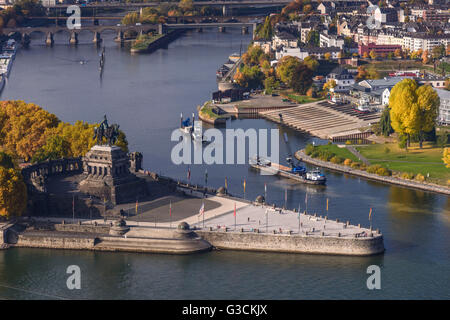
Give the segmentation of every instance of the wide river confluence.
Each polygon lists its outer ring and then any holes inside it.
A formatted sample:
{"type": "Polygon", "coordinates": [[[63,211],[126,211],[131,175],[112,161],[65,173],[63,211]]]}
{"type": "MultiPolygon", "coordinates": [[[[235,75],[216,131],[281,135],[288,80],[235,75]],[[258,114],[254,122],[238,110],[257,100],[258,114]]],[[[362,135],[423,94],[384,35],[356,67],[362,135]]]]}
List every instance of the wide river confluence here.
{"type": "MultiPolygon", "coordinates": [[[[318,189],[270,176],[262,176],[245,165],[208,166],[208,185],[215,187],[223,186],[226,175],[230,193],[241,195],[243,178],[247,183],[246,198],[253,198],[263,193],[265,181],[268,189],[267,201],[282,206],[287,188],[287,207],[304,209],[305,193],[308,193],[308,212],[324,213],[327,197],[330,202],[329,217],[368,225],[369,207],[373,207],[373,225],[384,233],[386,253],[372,257],[349,257],[220,251],[186,256],[122,253],[110,253],[33,249],[15,249],[0,251],[0,298],[11,299],[81,298],[86,299],[357,299],[389,299],[450,298],[450,201],[446,196],[396,187],[327,171],[328,182],[326,187],[318,189]],[[82,289],[70,291],[66,286],[66,268],[70,265],[79,265],[82,273],[82,289]],[[366,268],[374,264],[381,267],[381,290],[368,290],[366,268]]],[[[56,34],[53,48],[44,47],[43,35],[33,35],[31,48],[18,51],[8,82],[1,95],[2,100],[19,99],[38,104],[68,123],[78,121],[99,122],[106,113],[110,123],[118,123],[127,134],[130,150],[142,151],[145,168],[175,178],[186,179],[187,165],[173,165],[170,159],[171,148],[170,135],[179,124],[180,112],[188,116],[216,90],[215,71],[231,53],[238,52],[242,41],[244,49],[251,39],[251,35],[241,35],[239,29],[218,33],[216,29],[204,29],[204,33],[190,32],[171,43],[168,47],[147,55],[132,55],[112,41],[113,33],[102,34],[106,48],[106,65],[101,79],[98,71],[99,51],[91,44],[92,34],[88,32],[80,34],[78,47],[69,47],[67,33],[56,34]],[[88,60],[84,65],[79,60],[88,60]]],[[[239,119],[227,122],[227,128],[277,128],[276,124],[263,120],[239,119]]],[[[309,142],[324,143],[320,140],[286,129],[293,150],[303,147],[309,142]]],[[[192,182],[203,184],[206,165],[192,165],[192,182]]],[[[286,149],[284,143],[280,140],[280,159],[285,159],[286,149]]]]}

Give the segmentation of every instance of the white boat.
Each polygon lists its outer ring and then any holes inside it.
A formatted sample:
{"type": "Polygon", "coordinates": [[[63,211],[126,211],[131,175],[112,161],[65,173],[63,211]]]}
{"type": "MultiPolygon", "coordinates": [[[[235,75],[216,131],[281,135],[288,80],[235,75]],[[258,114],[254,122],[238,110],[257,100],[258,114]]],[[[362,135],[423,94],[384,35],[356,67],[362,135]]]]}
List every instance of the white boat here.
{"type": "Polygon", "coordinates": [[[13,39],[9,39],[3,47],[3,52],[8,53],[12,55],[12,58],[13,60],[17,51],[17,44],[15,40],[13,39]]]}
{"type": "Polygon", "coordinates": [[[323,175],[317,167],[315,170],[309,171],[306,174],[306,179],[312,181],[321,181],[325,182],[326,180],[326,178],[324,174],[323,175]]]}
{"type": "Polygon", "coordinates": [[[207,140],[203,135],[201,122],[200,121],[196,121],[194,124],[194,127],[191,135],[192,135],[193,140],[197,142],[206,143],[207,141],[207,140]]]}
{"type": "Polygon", "coordinates": [[[6,79],[5,81],[5,76],[2,74],[0,74],[0,93],[1,93],[5,85],[6,79]]]}
{"type": "Polygon", "coordinates": [[[4,57],[0,57],[0,73],[5,75],[8,76],[11,68],[12,62],[11,58],[4,57]]]}

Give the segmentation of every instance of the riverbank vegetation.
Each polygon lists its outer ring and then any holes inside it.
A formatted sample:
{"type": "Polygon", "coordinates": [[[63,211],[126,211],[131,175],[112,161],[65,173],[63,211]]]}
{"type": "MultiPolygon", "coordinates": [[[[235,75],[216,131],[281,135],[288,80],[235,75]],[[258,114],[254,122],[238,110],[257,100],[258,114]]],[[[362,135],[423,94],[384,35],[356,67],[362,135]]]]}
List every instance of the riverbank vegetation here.
{"type": "Polygon", "coordinates": [[[199,115],[203,120],[208,121],[215,121],[224,117],[218,113],[218,110],[211,101],[206,101],[203,106],[199,108],[198,113],[199,111],[199,115]]]}
{"type": "Polygon", "coordinates": [[[158,34],[143,34],[138,36],[131,47],[131,50],[136,51],[147,51],[150,44],[156,40],[162,37],[164,35],[158,34]]]}

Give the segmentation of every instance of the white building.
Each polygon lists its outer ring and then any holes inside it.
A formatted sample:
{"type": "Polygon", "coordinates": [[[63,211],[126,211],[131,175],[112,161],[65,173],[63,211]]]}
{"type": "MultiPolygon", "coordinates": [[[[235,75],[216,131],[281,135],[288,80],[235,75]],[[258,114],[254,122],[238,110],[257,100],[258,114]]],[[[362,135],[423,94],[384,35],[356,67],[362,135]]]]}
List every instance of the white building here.
{"type": "Polygon", "coordinates": [[[350,74],[346,68],[341,67],[337,67],[331,71],[326,77],[326,81],[333,80],[336,82],[336,86],[332,89],[329,91],[334,92],[349,92],[352,86],[354,85],[355,81],[353,75],[350,74]]]}
{"type": "Polygon", "coordinates": [[[343,48],[344,44],[344,40],[342,37],[334,35],[330,35],[322,33],[320,33],[319,44],[320,42],[320,47],[338,47],[341,49],[343,48]]]}
{"type": "Polygon", "coordinates": [[[450,91],[439,89],[435,89],[440,98],[440,102],[438,118],[438,123],[442,125],[450,125],[450,91]]]}

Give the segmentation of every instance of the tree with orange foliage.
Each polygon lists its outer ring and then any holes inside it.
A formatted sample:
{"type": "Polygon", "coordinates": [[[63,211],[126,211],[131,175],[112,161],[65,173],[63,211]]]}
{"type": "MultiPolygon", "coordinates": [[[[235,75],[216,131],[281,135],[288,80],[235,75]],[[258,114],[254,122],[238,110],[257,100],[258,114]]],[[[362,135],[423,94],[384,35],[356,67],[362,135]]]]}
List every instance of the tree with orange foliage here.
{"type": "Polygon", "coordinates": [[[44,110],[40,107],[32,103],[26,103],[23,101],[2,101],[0,104],[0,144],[5,150],[26,160],[29,160],[37,150],[45,144],[46,138],[45,131],[49,128],[56,127],[59,122],[58,118],[54,115],[44,110]]]}
{"type": "Polygon", "coordinates": [[[428,64],[430,61],[429,53],[428,50],[425,50],[422,55],[422,63],[424,64],[428,64]]]}

